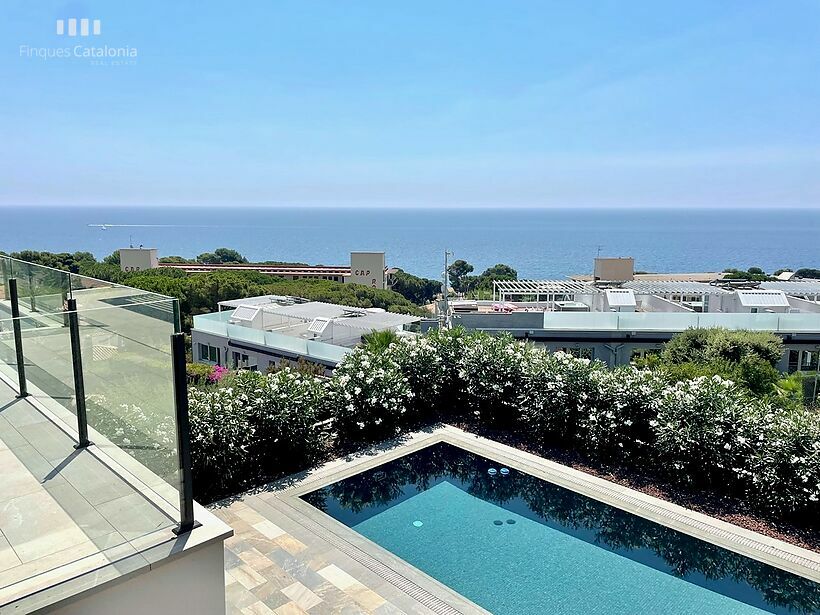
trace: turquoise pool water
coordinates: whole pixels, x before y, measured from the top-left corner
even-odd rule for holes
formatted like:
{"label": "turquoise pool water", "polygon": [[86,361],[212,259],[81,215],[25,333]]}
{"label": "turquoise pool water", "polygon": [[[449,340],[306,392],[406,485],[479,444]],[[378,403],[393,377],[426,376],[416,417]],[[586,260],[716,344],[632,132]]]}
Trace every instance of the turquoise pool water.
{"label": "turquoise pool water", "polygon": [[514,470],[502,476],[500,464],[441,443],[307,495],[305,499],[373,541],[495,614],[633,615],[638,613],[748,615],[764,613],[812,613],[820,611],[820,587],[815,583],[706,543]]}

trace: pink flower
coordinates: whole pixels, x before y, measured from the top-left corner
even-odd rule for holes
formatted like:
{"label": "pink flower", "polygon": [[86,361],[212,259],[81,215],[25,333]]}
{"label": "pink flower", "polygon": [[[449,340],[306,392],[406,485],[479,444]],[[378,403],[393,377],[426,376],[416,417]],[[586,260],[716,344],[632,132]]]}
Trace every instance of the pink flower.
{"label": "pink flower", "polygon": [[208,376],[208,380],[213,383],[220,381],[227,373],[228,369],[219,365],[215,365]]}

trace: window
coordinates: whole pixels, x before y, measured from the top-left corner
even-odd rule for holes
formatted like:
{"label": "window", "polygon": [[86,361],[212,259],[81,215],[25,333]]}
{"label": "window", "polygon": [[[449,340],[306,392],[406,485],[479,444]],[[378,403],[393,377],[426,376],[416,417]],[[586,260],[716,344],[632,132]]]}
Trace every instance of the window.
{"label": "window", "polygon": [[212,346],[203,343],[199,343],[199,360],[214,363],[220,363],[220,348]]}
{"label": "window", "polygon": [[592,360],[594,359],[594,348],[588,347],[565,347],[563,348],[557,348],[556,351],[563,352],[571,355],[577,358],[582,358]]}

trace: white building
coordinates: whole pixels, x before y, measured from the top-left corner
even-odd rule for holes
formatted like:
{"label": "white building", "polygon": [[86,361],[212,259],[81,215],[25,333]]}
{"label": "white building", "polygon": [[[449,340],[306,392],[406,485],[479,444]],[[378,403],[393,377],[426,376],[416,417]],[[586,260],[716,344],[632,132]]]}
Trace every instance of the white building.
{"label": "white building", "polygon": [[680,332],[690,328],[722,328],[770,331],[782,337],[786,350],[779,366],[782,371],[817,371],[820,350],[820,281],[764,282],[753,288],[738,288],[730,282],[707,283],[675,280],[644,280],[595,284],[576,280],[519,280],[494,282],[494,301],[472,301],[468,310],[457,304],[450,317],[452,325],[495,333],[506,332],[516,337],[530,340],[554,350],[564,350],[574,354],[603,360],[612,366],[629,363],[634,356],[660,351],[664,343]]}
{"label": "white building", "polygon": [[391,330],[403,334],[421,319],[416,316],[390,313],[378,308],[366,309],[281,296],[268,295],[221,302],[219,312],[194,317],[194,325],[191,333],[195,361],[210,364],[218,364],[226,367],[255,369],[263,371],[284,361],[294,362],[301,358],[323,366],[328,373],[362,340],[362,336],[373,331]]}

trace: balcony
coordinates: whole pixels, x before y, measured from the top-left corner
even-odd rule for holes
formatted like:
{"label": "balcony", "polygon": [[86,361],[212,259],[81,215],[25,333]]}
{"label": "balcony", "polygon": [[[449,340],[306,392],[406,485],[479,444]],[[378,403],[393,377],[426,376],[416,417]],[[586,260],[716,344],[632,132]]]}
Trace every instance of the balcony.
{"label": "balcony", "polygon": [[231,534],[230,528],[192,501],[184,367],[184,343],[179,330],[178,310],[174,299],[0,256],[0,507],[0,612],[24,613],[47,607],[61,613],[104,612],[115,602],[118,613],[163,612],[183,608],[205,613],[224,613],[223,540]]}

